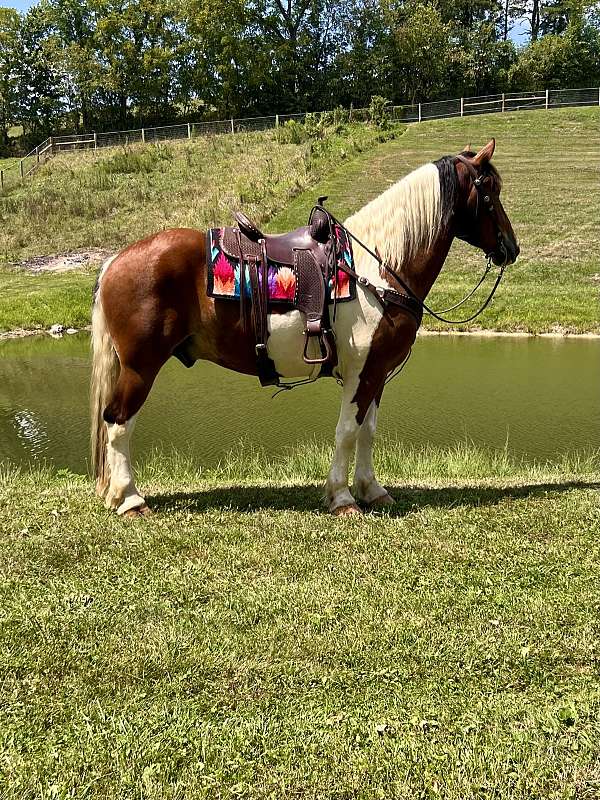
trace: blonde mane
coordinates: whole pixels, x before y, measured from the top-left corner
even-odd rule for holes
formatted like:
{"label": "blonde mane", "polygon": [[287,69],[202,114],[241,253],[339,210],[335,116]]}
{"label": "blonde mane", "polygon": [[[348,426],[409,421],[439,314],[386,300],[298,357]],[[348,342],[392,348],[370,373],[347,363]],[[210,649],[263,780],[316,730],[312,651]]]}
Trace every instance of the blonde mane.
{"label": "blonde mane", "polygon": [[[428,250],[439,232],[442,221],[442,201],[438,168],[432,163],[420,167],[393,185],[345,221],[347,228],[372,249],[376,248],[380,257],[398,271],[419,253]],[[373,259],[366,260],[361,257],[362,250],[359,245],[354,245],[354,255],[365,265],[370,264],[372,272]]]}

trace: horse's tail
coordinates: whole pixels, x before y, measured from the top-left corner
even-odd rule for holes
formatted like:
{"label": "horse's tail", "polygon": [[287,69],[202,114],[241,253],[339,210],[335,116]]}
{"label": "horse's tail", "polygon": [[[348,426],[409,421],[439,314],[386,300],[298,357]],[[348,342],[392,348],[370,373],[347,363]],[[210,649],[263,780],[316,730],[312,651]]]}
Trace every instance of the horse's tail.
{"label": "horse's tail", "polygon": [[90,391],[91,429],[91,463],[97,491],[103,497],[110,481],[109,467],[107,460],[107,434],[103,416],[103,412],[114,390],[119,374],[119,362],[107,324],[102,304],[101,291],[101,278],[114,258],[110,258],[103,266],[95,288],[92,312],[92,334],[91,338],[92,358],[92,367]]}

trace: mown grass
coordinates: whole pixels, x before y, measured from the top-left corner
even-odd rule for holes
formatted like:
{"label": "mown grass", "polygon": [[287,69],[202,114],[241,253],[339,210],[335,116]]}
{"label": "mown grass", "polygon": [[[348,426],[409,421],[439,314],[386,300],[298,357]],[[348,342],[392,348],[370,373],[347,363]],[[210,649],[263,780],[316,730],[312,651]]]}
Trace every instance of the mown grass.
{"label": "mown grass", "polygon": [[0,298],[0,331],[11,331],[21,328],[31,330],[36,328],[45,329],[55,323],[59,323],[78,328],[90,324],[92,290],[96,277],[96,270],[92,269],[59,273],[47,273],[36,275],[20,270],[0,269],[0,284],[2,291]]}
{"label": "mown grass", "polygon": [[18,159],[13,157],[5,158],[0,158],[0,169],[7,169],[11,167],[18,162]]}
{"label": "mown grass", "polygon": [[4,469],[0,481],[0,672],[0,770],[4,798],[390,798],[593,798],[600,792],[598,646],[600,508],[598,501],[599,458],[594,454],[557,465],[526,466],[513,463],[505,453],[488,454],[465,447],[447,452],[386,451],[379,465],[398,502],[388,512],[339,521],[323,513],[320,483],[326,452],[308,448],[277,464],[243,449],[214,472],[199,473],[190,464],[158,458],[143,470],[141,482],[158,512],[150,520],[126,522],[102,510],[82,476]]}

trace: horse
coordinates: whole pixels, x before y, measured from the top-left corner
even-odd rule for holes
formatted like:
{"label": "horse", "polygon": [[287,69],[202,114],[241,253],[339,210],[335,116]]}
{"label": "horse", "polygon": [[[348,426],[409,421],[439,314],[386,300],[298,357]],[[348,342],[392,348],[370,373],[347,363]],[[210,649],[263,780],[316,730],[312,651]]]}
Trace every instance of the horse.
{"label": "horse", "polygon": [[[501,177],[491,163],[495,147],[494,138],[477,153],[466,147],[459,155],[446,156],[417,168],[344,221],[344,228],[366,247],[355,247],[354,268],[359,277],[355,299],[337,306],[333,327],[338,359],[332,374],[343,387],[340,413],[335,433],[335,451],[326,482],[326,501],[330,512],[340,517],[361,513],[361,507],[378,508],[395,502],[375,476],[372,456],[378,409],[387,378],[405,361],[416,338],[419,321],[405,306],[380,302],[377,293],[407,291],[423,305],[456,237],[483,251],[490,263],[502,267],[515,261],[520,251],[514,231],[500,200]],[[162,366],[185,345],[187,362],[204,359],[240,373],[257,375],[255,337],[241,321],[239,304],[220,301],[207,294],[206,233],[192,229],[168,229],[133,243],[103,264],[95,287],[92,312],[91,445],[96,488],[107,508],[127,516],[144,516],[152,512],[135,484],[130,460],[130,442],[136,419]],[[268,309],[268,353],[281,377],[314,378],[320,368],[302,359],[303,313],[296,309],[284,311]],[[354,483],[349,487],[349,467],[355,453]]]}

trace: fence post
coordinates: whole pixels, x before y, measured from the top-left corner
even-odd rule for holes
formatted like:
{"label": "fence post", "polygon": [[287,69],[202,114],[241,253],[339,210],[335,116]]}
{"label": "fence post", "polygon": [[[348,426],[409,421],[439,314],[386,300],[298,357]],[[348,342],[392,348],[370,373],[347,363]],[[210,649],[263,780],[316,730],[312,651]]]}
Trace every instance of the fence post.
{"label": "fence post", "polygon": [[49,146],[51,157],[54,153],[54,149],[53,138],[51,135],[49,138]]}
{"label": "fence post", "polygon": [[36,156],[36,162],[39,166],[40,159],[39,154],[39,146],[36,146],[35,150]]}
{"label": "fence post", "polygon": [[464,115],[464,99],[462,96],[460,99],[460,116],[463,117]]}
{"label": "fence post", "polygon": [[276,114],[275,117],[275,126],[277,130],[279,127],[279,114]]}
{"label": "fence post", "polygon": [[97,132],[94,132],[94,149],[96,152],[97,148]]}
{"label": "fence post", "polygon": [[4,185],[4,172],[1,168],[0,170],[0,189],[3,189]]}
{"label": "fence post", "polygon": [[21,180],[22,182],[24,179],[24,175],[23,160],[21,159],[19,163],[19,168]]}
{"label": "fence post", "polygon": [[141,130],[141,139],[142,143],[145,143],[145,130],[143,127]]}
{"label": "fence post", "polygon": [[421,102],[419,102],[418,107],[418,122],[420,123],[422,120],[422,109]]}
{"label": "fence post", "polygon": [[190,139],[191,139],[191,125],[188,121],[187,126],[187,138]]}
{"label": "fence post", "polygon": [[545,92],[545,109],[548,110],[549,104],[549,89],[546,89]]}
{"label": "fence post", "polygon": [[600,107],[600,86],[598,89],[598,104]]}
{"label": "fence post", "polygon": [[501,110],[503,114],[505,111],[505,94],[503,91],[502,96],[502,106]]}
{"label": "fence post", "polygon": [[235,119],[231,118],[231,133],[233,134],[235,133],[234,124],[234,120]]}

